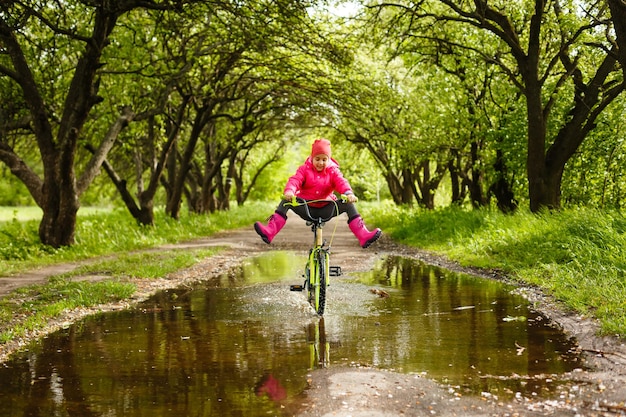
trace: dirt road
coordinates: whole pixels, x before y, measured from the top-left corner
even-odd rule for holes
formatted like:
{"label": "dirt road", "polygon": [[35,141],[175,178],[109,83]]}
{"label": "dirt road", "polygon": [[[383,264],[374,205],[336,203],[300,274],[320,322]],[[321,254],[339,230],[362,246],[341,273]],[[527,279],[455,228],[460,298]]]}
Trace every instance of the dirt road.
{"label": "dirt road", "polygon": [[[464,396],[453,387],[442,386],[426,378],[368,368],[331,367],[311,373],[307,394],[285,406],[288,415],[362,417],[421,416],[428,415],[447,416],[626,416],[626,348],[623,342],[615,338],[597,337],[597,324],[592,320],[564,312],[554,301],[532,288],[524,288],[524,292],[540,312],[549,318],[567,334],[576,339],[592,371],[578,371],[564,376],[573,383],[556,398],[526,398],[519,396],[511,401],[504,401],[488,394],[478,397]],[[292,215],[283,230],[271,245],[264,244],[251,227],[223,233],[204,239],[157,249],[188,249],[216,246],[229,248],[188,269],[159,280],[137,280],[138,290],[134,298],[122,303],[70,312],[51,323],[45,331],[31,333],[24,339],[0,346],[0,361],[5,361],[9,355],[31,341],[97,311],[109,311],[123,309],[143,300],[161,289],[177,287],[188,282],[215,277],[235,266],[245,258],[270,250],[293,250],[306,252],[311,242],[311,234],[304,222]],[[340,264],[346,273],[367,270],[381,257],[391,254],[412,257],[429,264],[490,279],[508,280],[494,272],[463,268],[441,257],[394,243],[385,236],[368,249],[361,249],[345,223],[345,218],[339,217],[336,228],[333,221],[324,229],[327,237],[335,230],[333,241],[333,262]],[[44,282],[49,276],[72,270],[80,264],[63,264],[16,276],[0,278],[0,297],[19,286]],[[93,280],[104,278],[99,276],[83,276],[75,279]]]}

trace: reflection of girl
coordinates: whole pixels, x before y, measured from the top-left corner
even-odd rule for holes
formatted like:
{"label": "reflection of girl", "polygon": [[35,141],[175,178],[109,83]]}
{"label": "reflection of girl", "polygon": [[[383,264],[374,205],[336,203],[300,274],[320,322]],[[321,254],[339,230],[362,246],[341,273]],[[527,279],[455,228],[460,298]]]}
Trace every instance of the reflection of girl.
{"label": "reflection of girl", "polygon": [[288,396],[285,389],[275,377],[267,372],[259,382],[255,390],[257,396],[261,396],[267,394],[270,399],[275,402],[283,400]]}
{"label": "reflection of girl", "polygon": [[[350,229],[357,238],[362,247],[367,248],[383,234],[379,228],[369,232],[354,204],[358,199],[354,194],[349,183],[343,176],[336,161],[331,158],[331,143],[325,139],[317,139],[312,145],[311,154],[306,160],[288,180],[283,193],[283,198],[276,210],[270,217],[266,226],[256,221],[254,228],[264,241],[269,244],[286,223],[287,217],[286,213],[290,209],[305,218],[303,207],[294,207],[284,204],[290,202],[294,196],[307,200],[331,199],[336,201],[336,211],[334,203],[326,202],[309,204],[312,217],[328,218],[345,212],[348,216],[348,224]],[[346,196],[346,202],[337,199],[333,192],[337,192]]]}

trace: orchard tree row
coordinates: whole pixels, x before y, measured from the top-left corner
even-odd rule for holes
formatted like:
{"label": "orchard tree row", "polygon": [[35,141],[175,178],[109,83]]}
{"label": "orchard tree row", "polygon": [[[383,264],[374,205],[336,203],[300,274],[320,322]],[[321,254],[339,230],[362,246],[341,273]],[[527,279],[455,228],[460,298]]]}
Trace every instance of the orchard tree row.
{"label": "orchard tree row", "polygon": [[327,11],[328,1],[280,0],[219,1],[191,0],[13,0],[0,4],[0,178],[17,178],[43,212],[39,233],[42,242],[55,247],[72,244],[81,197],[106,175],[116,194],[140,224],[152,225],[155,204],[164,204],[169,215],[177,219],[184,204],[196,213],[227,209],[231,199],[242,205],[256,188],[269,188],[261,181],[306,131],[321,132],[342,146],[366,152],[384,178],[389,194],[397,204],[418,204],[433,209],[435,194],[446,184],[453,203],[483,207],[494,201],[502,211],[514,211],[523,199],[533,211],[560,207],[563,199],[619,206],[624,192],[621,180],[626,102],[623,94],[626,65],[626,7],[622,0],[587,1],[481,1],[363,2],[351,19],[340,18]]}
{"label": "orchard tree row", "polygon": [[167,212],[177,219],[184,197],[192,210],[200,212],[227,208],[232,186],[238,202],[244,201],[254,181],[245,184],[242,173],[253,150],[262,144],[267,159],[261,167],[280,157],[290,126],[309,123],[326,66],[342,66],[347,54],[324,32],[324,24],[312,18],[309,1],[223,1],[65,0],[4,2],[0,7],[0,90],[3,95],[0,144],[0,159],[25,186],[43,214],[39,232],[42,242],[56,247],[73,243],[79,201],[102,169],[107,173],[130,212],[143,224],[152,224],[155,196],[160,188],[165,188]]}
{"label": "orchard tree row", "polygon": [[587,1],[552,0],[492,1],[425,0],[412,2],[378,2],[367,8],[366,31],[388,64],[374,78],[358,85],[370,87],[369,93],[354,94],[355,101],[347,105],[342,131],[348,141],[366,146],[379,163],[396,203],[417,202],[426,207],[433,207],[435,194],[444,179],[449,180],[453,204],[469,200],[474,207],[487,206],[493,197],[501,211],[515,211],[521,198],[527,201],[532,211],[561,208],[563,195],[568,202],[620,205],[626,184],[619,180],[623,168],[626,110],[624,94],[626,66],[626,4],[623,0]]}

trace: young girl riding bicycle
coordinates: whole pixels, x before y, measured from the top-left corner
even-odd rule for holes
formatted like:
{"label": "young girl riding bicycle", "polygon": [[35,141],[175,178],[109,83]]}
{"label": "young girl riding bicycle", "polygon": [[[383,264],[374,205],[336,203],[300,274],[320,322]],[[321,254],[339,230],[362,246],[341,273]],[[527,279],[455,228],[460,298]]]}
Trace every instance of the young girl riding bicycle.
{"label": "young girl riding bicycle", "polygon": [[[275,211],[270,217],[266,226],[257,221],[254,225],[255,231],[260,235],[264,242],[269,244],[286,223],[288,210],[292,210],[304,219],[304,206],[293,207],[287,204],[291,202],[294,196],[306,200],[332,200],[335,202],[313,202],[309,203],[311,214],[315,217],[329,218],[346,212],[348,216],[348,225],[353,234],[358,238],[361,248],[367,248],[381,236],[382,232],[377,228],[372,231],[368,230],[354,204],[358,199],[354,194],[349,183],[343,176],[336,161],[331,158],[331,143],[326,139],[318,139],[313,142],[311,154],[306,160],[288,180],[283,193],[283,198]],[[346,201],[338,200],[333,192],[337,192],[346,196]]]}

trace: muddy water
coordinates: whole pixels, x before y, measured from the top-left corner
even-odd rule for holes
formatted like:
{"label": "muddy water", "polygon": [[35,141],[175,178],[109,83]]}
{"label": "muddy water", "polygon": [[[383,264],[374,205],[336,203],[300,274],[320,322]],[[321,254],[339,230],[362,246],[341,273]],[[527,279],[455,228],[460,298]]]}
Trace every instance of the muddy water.
{"label": "muddy water", "polygon": [[32,346],[27,353],[17,356],[0,369],[0,416],[247,416],[292,415],[298,404],[306,401],[307,376],[314,368],[340,366],[370,366],[423,375],[459,387],[467,394],[485,392],[504,397],[518,393],[549,397],[559,388],[558,374],[581,367],[572,343],[502,284],[439,270],[409,259],[388,257],[368,273],[334,279],[328,291],[327,311],[323,320],[317,317],[305,301],[303,293],[289,291],[289,284],[301,283],[299,267],[305,260],[289,252],[275,252],[250,260],[239,269],[208,284],[162,292],[134,310],[91,317]]}

